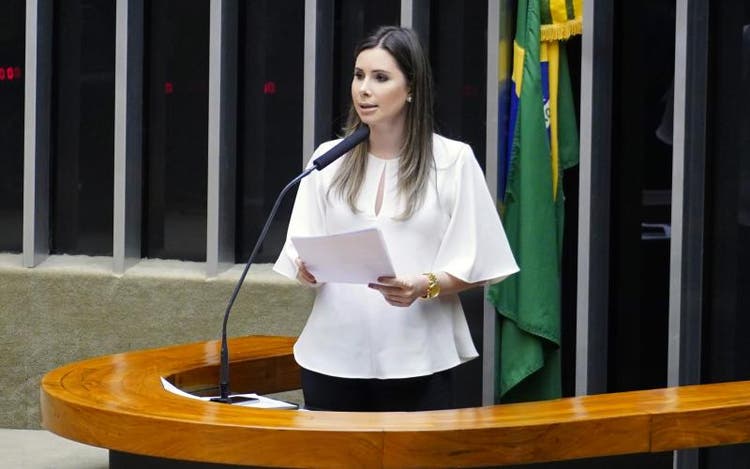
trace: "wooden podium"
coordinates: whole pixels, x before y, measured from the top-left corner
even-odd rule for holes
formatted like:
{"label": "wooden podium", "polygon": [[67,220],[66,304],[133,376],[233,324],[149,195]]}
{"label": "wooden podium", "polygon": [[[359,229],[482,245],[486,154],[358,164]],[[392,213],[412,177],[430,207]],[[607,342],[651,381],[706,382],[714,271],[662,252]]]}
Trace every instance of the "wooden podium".
{"label": "wooden podium", "polygon": [[[750,382],[737,382],[588,396],[530,403],[423,412],[360,413],[254,409],[186,398],[163,390],[162,376],[187,391],[214,387],[218,381],[219,342],[213,341],[98,357],[64,366],[45,374],[41,386],[42,425],[56,434],[82,443],[110,449],[114,454],[218,464],[279,467],[352,467],[371,468],[477,467],[652,452],[746,442],[750,441]],[[232,391],[239,392],[271,393],[299,388],[299,370],[292,357],[294,338],[254,336],[230,340]]]}

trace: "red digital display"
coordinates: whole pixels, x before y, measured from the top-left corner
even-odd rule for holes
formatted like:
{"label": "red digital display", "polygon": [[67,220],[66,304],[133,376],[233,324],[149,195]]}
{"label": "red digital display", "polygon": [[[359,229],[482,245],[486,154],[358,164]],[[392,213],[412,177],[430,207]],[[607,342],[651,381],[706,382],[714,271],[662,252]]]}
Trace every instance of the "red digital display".
{"label": "red digital display", "polygon": [[464,86],[463,84],[462,95],[465,97],[475,97],[479,96],[479,91],[478,87],[472,84],[465,84]]}
{"label": "red digital display", "polygon": [[277,89],[276,83],[273,81],[268,81],[264,83],[263,89],[263,93],[267,95],[272,95],[276,93]]}
{"label": "red digital display", "polygon": [[16,81],[22,79],[22,71],[21,67],[17,66],[8,66],[4,65],[0,67],[0,81]]}

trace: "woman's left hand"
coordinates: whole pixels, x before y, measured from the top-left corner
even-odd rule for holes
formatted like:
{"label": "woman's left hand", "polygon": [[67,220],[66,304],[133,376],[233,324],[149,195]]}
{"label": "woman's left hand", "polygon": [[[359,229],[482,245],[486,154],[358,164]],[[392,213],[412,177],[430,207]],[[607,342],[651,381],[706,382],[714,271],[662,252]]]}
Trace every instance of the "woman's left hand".
{"label": "woman's left hand", "polygon": [[378,283],[372,283],[368,284],[369,288],[379,291],[387,302],[393,306],[404,307],[408,307],[416,300],[424,295],[427,290],[428,284],[427,276],[421,275],[409,277],[381,277],[377,279]]}

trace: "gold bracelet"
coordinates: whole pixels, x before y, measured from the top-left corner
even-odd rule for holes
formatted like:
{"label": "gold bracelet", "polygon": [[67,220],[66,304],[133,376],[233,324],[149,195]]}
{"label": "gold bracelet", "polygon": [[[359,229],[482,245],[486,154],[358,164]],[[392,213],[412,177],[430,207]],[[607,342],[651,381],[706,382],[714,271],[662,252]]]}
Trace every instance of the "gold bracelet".
{"label": "gold bracelet", "polygon": [[420,298],[426,299],[430,299],[434,298],[438,296],[440,292],[440,285],[437,276],[431,272],[422,274],[427,277],[428,281],[427,292]]}

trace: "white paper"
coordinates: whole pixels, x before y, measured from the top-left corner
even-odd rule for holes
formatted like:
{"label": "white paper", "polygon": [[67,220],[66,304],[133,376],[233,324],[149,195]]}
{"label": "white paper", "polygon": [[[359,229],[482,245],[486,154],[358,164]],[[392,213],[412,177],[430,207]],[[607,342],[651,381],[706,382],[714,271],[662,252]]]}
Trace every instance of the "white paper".
{"label": "white paper", "polygon": [[377,281],[378,276],[395,276],[395,272],[383,238],[381,233],[376,227],[333,235],[309,237],[292,237],[291,240],[308,270],[315,276],[318,282],[330,282],[364,284]]}
{"label": "white paper", "polygon": [[[242,402],[238,402],[232,405],[256,408],[277,409],[294,409],[298,407],[294,404],[270,398],[252,393],[253,394],[234,394],[231,396],[237,396],[250,398],[251,400]],[[184,397],[206,401],[210,401],[214,396],[205,397],[193,395],[182,390],[175,386],[163,377],[160,379],[165,390]]]}

